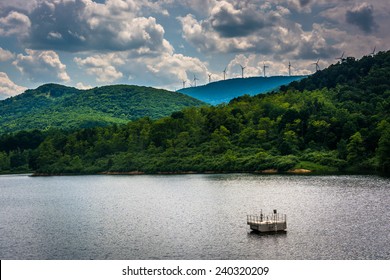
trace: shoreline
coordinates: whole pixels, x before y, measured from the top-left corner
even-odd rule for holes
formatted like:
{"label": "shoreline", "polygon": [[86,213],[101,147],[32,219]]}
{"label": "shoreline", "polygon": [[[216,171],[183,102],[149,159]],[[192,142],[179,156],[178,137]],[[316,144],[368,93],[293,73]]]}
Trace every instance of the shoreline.
{"label": "shoreline", "polygon": [[330,175],[372,175],[376,175],[382,177],[389,177],[384,174],[377,173],[373,172],[329,172],[319,171],[301,168],[297,168],[284,171],[279,171],[276,169],[270,169],[250,171],[238,171],[240,170],[232,171],[200,171],[202,172],[194,171],[162,171],[156,172],[132,171],[107,171],[92,173],[60,173],[53,173],[35,172],[31,171],[29,172],[7,173],[0,173],[0,176],[13,175],[26,175],[30,177],[40,177],[63,176],[78,176],[99,175],[122,176],[126,175],[130,176],[139,175],[191,175],[200,174],[198,175],[207,174],[246,174],[269,175],[303,175],[311,176]]}
{"label": "shoreline", "polygon": [[[92,176],[97,175],[120,176],[129,176],[152,175],[201,175],[216,174],[214,175],[223,174],[244,174],[267,175],[285,175],[310,176],[333,175],[376,175],[381,176],[380,174],[372,173],[361,173],[339,172],[325,172],[306,169],[293,169],[285,171],[279,171],[275,169],[265,169],[267,170],[247,171],[204,171],[200,172],[194,171],[161,171],[152,173],[140,171],[108,171],[93,173],[30,173],[26,174],[31,177],[40,177],[63,176]],[[5,175],[18,175],[10,173],[8,174],[2,174]]]}
{"label": "shoreline", "polygon": [[202,172],[190,171],[161,171],[153,173],[149,173],[141,171],[122,171],[124,172],[116,171],[107,171],[95,173],[52,173],[54,174],[48,173],[30,173],[30,177],[39,177],[62,176],[72,176],[95,175],[114,175],[112,176],[119,175],[178,175],[211,174],[265,174],[263,175],[272,174],[291,174],[295,175],[306,174],[315,174],[314,170],[302,169],[293,169],[286,171],[279,171],[275,169],[266,169],[268,170],[250,171],[206,171]]}

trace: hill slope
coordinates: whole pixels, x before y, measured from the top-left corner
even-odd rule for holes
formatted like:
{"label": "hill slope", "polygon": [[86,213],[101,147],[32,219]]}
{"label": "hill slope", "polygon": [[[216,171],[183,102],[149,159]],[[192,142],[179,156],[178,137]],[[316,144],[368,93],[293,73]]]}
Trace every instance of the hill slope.
{"label": "hill slope", "polygon": [[274,90],[283,85],[286,85],[294,81],[300,80],[307,76],[275,76],[271,77],[256,77],[228,79],[228,80],[214,82],[201,86],[184,88],[177,91],[213,105],[229,102],[233,98],[247,94],[251,96],[262,93],[265,93]]}
{"label": "hill slope", "polygon": [[23,94],[4,100],[0,102],[0,133],[12,132],[20,130],[38,129],[42,130],[52,127],[67,129],[83,128],[115,124],[122,124],[146,116],[156,119],[165,116],[189,106],[198,106],[204,104],[193,98],[180,93],[147,87],[123,85],[108,86],[84,90],[79,90],[75,88],[54,84],[46,84],[34,90],[28,90]]}

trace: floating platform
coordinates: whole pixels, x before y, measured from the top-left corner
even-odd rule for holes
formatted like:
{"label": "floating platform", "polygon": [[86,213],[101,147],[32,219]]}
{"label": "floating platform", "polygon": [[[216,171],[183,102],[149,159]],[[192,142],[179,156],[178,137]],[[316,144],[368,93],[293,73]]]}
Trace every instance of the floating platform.
{"label": "floating platform", "polygon": [[274,210],[272,214],[267,215],[263,215],[261,211],[261,215],[247,215],[247,223],[250,227],[251,230],[256,231],[262,233],[266,233],[281,232],[286,231],[287,227],[287,219],[286,214],[281,214],[277,213],[277,210]]}

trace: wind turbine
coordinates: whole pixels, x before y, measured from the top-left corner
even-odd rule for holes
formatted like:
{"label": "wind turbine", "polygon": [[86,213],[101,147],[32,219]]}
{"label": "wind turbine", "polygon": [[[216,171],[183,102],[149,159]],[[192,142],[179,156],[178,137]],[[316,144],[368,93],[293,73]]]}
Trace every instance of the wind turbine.
{"label": "wind turbine", "polygon": [[267,64],[266,66],[264,62],[263,64],[263,73],[265,78],[266,76],[266,68],[270,68],[269,67]]}
{"label": "wind turbine", "polygon": [[226,66],[225,69],[223,71],[224,77],[224,81],[226,77]]}
{"label": "wind turbine", "polygon": [[291,64],[289,60],[288,69],[288,75],[291,76]]}
{"label": "wind turbine", "polygon": [[193,78],[194,84],[195,88],[196,86],[196,81],[199,80],[194,74],[194,80]]}
{"label": "wind turbine", "polygon": [[320,59],[318,59],[317,62],[311,64],[314,65],[316,66],[316,72],[320,70],[319,63]]}
{"label": "wind turbine", "polygon": [[182,80],[183,87],[184,89],[187,81],[186,80]]}
{"label": "wind turbine", "polygon": [[336,58],[338,61],[339,59],[341,63],[345,61],[344,55],[345,53],[344,51],[341,56]]}
{"label": "wind turbine", "polygon": [[242,78],[244,78],[244,70],[246,67],[245,65],[245,67],[240,64],[240,65],[242,72]]}
{"label": "wind turbine", "polygon": [[209,79],[209,83],[211,83],[211,79],[212,73],[209,73],[208,75]]}
{"label": "wind turbine", "polygon": [[370,54],[370,55],[374,56],[375,55],[376,45],[373,50]]}

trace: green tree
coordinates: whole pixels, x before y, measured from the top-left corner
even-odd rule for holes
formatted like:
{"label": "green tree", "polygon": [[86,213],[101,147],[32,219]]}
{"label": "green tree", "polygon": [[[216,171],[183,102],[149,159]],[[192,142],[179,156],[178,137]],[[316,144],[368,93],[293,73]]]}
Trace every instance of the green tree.
{"label": "green tree", "polygon": [[384,173],[385,174],[390,175],[390,125],[387,121],[383,120],[378,126],[381,132],[381,136],[378,143],[378,147],[376,151],[376,154],[378,161],[379,168],[380,172]]}
{"label": "green tree", "polygon": [[360,163],[364,156],[365,149],[363,144],[363,140],[362,136],[360,132],[357,132],[351,136],[347,145],[347,153],[348,151],[347,157],[347,161],[352,164],[356,164]]}
{"label": "green tree", "polygon": [[330,124],[324,120],[311,120],[309,124],[307,133],[307,137],[306,141],[308,141],[312,140],[322,146],[326,146],[328,137]]}
{"label": "green tree", "polygon": [[6,152],[0,152],[0,172],[3,171],[8,171],[10,168],[10,159]]}
{"label": "green tree", "polygon": [[63,155],[58,151],[57,151],[54,144],[53,143],[53,139],[49,138],[42,142],[41,144],[38,148],[38,155],[36,163],[39,171],[48,172],[52,172],[51,168],[50,167],[55,165],[60,159]]}
{"label": "green tree", "polygon": [[27,153],[26,151],[22,151],[18,149],[19,150],[11,151],[9,154],[10,169],[28,169],[28,162]]}
{"label": "green tree", "polygon": [[222,153],[226,151],[231,145],[231,143],[229,139],[230,132],[226,127],[222,125],[211,134],[210,148],[212,153]]}
{"label": "green tree", "polygon": [[287,155],[296,153],[298,150],[299,138],[298,140],[297,134],[293,131],[289,130],[285,132],[284,132],[282,140],[279,146],[279,149],[282,155]]}

